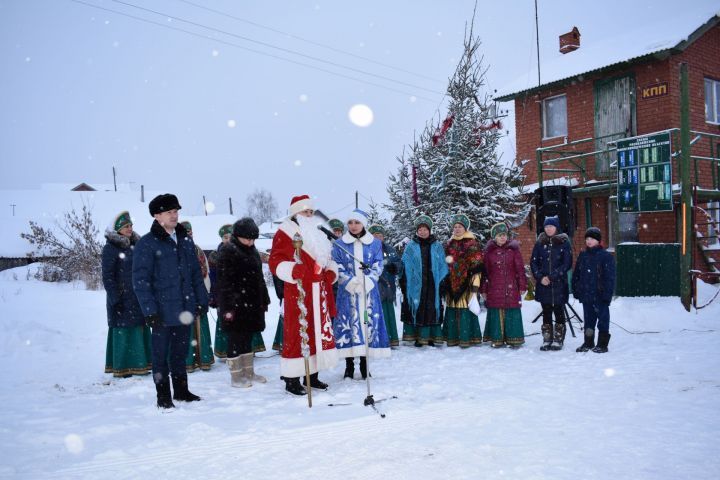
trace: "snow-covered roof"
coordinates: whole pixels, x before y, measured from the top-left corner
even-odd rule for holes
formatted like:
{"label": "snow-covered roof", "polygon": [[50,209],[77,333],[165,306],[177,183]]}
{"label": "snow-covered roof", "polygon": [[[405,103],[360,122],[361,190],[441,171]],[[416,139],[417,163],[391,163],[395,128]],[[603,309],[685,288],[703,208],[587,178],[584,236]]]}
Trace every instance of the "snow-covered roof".
{"label": "snow-covered roof", "polygon": [[[568,186],[572,187],[576,186],[580,183],[577,178],[566,177],[562,176],[564,177],[560,177],[544,180],[543,183],[543,187],[552,186]],[[526,185],[512,189],[514,195],[534,193],[535,190],[540,186],[539,182],[535,183]]]}
{"label": "snow-covered roof", "polygon": [[500,89],[495,96],[496,101],[510,101],[521,93],[539,90],[559,82],[568,81],[575,77],[653,57],[660,58],[683,50],[710,28],[718,24],[720,12],[709,14],[694,12],[686,13],[674,12],[669,14],[663,22],[654,24],[638,22],[635,27],[623,34],[599,39],[592,39],[586,35],[582,37],[582,43],[579,49],[567,54],[555,53],[551,59],[541,59],[542,84],[538,86],[534,83],[537,76],[537,64],[526,74]]}
{"label": "snow-covered roof", "polygon": [[[0,190],[0,225],[0,257],[13,258],[25,257],[32,250],[30,244],[20,237],[20,233],[30,233],[29,221],[33,221],[44,227],[51,228],[55,226],[55,222],[62,220],[64,213],[74,209],[79,213],[86,204],[91,210],[93,219],[100,230],[99,236],[104,244],[104,231],[117,214],[125,210],[129,211],[133,220],[135,230],[141,235],[148,232],[153,220],[148,211],[148,199],[162,192],[146,192],[146,202],[141,202],[139,191],[87,191],[75,192],[62,188],[43,188],[36,190]],[[188,221],[192,223],[195,242],[205,250],[215,249],[219,243],[218,229],[224,224],[235,222],[236,217],[226,214],[203,216],[185,216],[180,210],[180,221]],[[260,232],[273,232],[273,227],[264,223]]]}

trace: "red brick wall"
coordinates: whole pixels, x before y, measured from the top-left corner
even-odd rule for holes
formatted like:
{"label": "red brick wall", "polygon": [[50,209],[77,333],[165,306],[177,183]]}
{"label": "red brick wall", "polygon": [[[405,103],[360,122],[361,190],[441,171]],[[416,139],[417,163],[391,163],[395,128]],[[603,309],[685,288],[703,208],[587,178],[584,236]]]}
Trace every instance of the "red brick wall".
{"label": "red brick wall", "polygon": [[[599,75],[588,75],[581,81],[570,85],[515,99],[516,143],[517,163],[523,166],[527,184],[537,183],[536,149],[564,143],[563,137],[543,141],[540,106],[542,99],[565,93],[567,99],[568,142],[594,137],[594,84],[596,80],[630,74],[634,75],[636,87],[636,123],[638,135],[680,126],[680,94],[679,75],[681,62],[688,62],[690,90],[691,129],[720,135],[720,126],[706,123],[704,108],[704,77],[720,80],[720,26],[716,26],[693,43],[683,52],[665,59],[651,61]],[[645,243],[676,242],[676,216],[674,212],[642,213],[638,220],[639,241]],[[592,197],[592,223],[601,229],[606,244],[608,237],[608,196]],[[524,260],[528,262],[535,238],[534,217],[517,229]],[[575,195],[578,228],[574,240],[576,254],[584,247],[583,233],[586,227],[584,200]],[[695,178],[695,164],[691,165],[692,181],[703,188],[712,188],[712,174],[709,162],[699,162]],[[641,94],[643,87],[667,82],[668,95],[643,99]],[[703,140],[693,145],[693,154],[706,156],[710,154],[708,140]],[[594,159],[588,157],[586,164],[589,180],[594,177]],[[673,183],[679,183],[680,177],[676,161],[673,165]],[[567,174],[544,172],[544,181]],[[573,168],[567,163],[559,162],[548,168]],[[590,143],[575,148],[588,151]],[[572,62],[572,52],[565,59]],[[533,229],[527,229],[531,221]]]}

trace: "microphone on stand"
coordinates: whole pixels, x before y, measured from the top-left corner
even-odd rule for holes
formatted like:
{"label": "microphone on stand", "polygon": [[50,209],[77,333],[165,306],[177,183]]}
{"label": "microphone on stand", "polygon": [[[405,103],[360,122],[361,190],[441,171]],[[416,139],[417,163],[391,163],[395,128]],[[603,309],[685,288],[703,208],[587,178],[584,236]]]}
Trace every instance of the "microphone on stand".
{"label": "microphone on stand", "polygon": [[334,233],[323,226],[324,225],[319,224],[318,226],[317,224],[317,229],[321,231],[327,236],[328,240],[333,241],[334,241],[338,238]]}

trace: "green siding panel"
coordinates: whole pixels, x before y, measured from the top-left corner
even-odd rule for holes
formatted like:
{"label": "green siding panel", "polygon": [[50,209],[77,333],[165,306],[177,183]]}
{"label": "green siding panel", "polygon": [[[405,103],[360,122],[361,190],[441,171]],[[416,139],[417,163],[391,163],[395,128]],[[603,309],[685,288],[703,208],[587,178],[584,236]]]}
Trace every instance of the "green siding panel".
{"label": "green siding panel", "polygon": [[680,244],[638,244],[632,243],[630,244],[619,244],[616,248],[617,275],[616,284],[616,295],[632,297],[637,296],[680,296]]}

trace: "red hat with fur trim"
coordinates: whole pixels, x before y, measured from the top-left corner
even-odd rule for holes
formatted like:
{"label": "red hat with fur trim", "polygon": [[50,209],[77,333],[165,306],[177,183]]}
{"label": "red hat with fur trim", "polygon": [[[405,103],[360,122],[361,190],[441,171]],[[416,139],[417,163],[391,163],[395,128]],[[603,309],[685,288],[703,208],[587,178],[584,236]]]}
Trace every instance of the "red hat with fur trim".
{"label": "red hat with fur trim", "polygon": [[311,198],[307,195],[300,195],[292,198],[290,208],[290,215],[293,216],[304,210],[315,210],[313,202]]}

